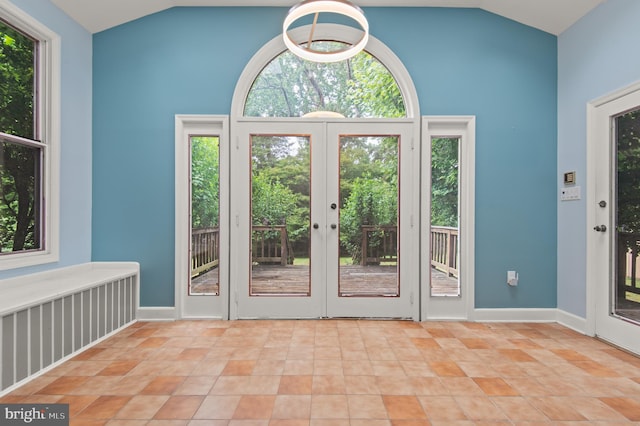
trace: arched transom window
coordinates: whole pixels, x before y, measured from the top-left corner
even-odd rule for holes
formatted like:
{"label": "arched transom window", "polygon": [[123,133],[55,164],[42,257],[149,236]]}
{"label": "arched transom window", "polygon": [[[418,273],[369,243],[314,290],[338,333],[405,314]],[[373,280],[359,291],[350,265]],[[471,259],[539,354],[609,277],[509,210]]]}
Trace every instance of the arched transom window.
{"label": "arched transom window", "polygon": [[[366,50],[347,60],[334,63],[315,63],[304,60],[285,50],[268,63],[256,77],[245,101],[243,115],[247,117],[298,117],[320,115],[353,118],[398,118],[408,116],[400,87],[391,73],[382,63]],[[344,43],[332,41],[314,41],[314,49],[335,50],[342,47]]]}

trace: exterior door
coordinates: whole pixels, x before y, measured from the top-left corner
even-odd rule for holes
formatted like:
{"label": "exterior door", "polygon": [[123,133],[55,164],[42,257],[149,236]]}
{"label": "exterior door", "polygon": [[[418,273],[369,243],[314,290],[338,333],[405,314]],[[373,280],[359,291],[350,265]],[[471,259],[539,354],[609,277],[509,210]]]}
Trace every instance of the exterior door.
{"label": "exterior door", "polygon": [[640,140],[640,89],[603,103],[590,110],[591,133],[590,138],[591,165],[594,172],[593,192],[588,199],[590,212],[589,246],[592,269],[589,275],[591,281],[590,290],[595,299],[595,334],[604,339],[636,353],[640,353],[640,223]]}
{"label": "exterior door", "polygon": [[245,166],[240,168],[232,181],[232,194],[237,194],[237,238],[232,238],[232,252],[238,260],[233,270],[237,275],[233,291],[232,318],[413,317],[411,282],[416,282],[413,262],[404,262],[399,253],[413,253],[412,244],[418,244],[410,231],[412,178],[411,167],[402,168],[401,157],[410,161],[412,123],[307,121],[303,122],[246,122],[240,124],[237,153]]}

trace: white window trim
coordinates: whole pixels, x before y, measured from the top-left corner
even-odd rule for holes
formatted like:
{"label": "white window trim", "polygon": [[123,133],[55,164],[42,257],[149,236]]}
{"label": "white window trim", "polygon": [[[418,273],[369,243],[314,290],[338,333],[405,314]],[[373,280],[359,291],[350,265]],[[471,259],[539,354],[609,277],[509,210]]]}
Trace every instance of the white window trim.
{"label": "white window trim", "polygon": [[475,134],[476,120],[475,116],[423,116],[422,121],[422,187],[424,192],[431,191],[431,138],[442,137],[460,138],[460,160],[462,167],[460,171],[460,213],[459,232],[462,237],[460,245],[460,285],[461,295],[457,297],[431,297],[430,284],[431,259],[430,234],[430,221],[431,203],[429,195],[421,198],[421,231],[422,235],[421,260],[421,320],[475,320],[475,174]]}
{"label": "white window trim", "polygon": [[38,86],[40,90],[40,102],[38,102],[39,132],[41,140],[45,143],[44,152],[42,196],[44,201],[42,210],[44,230],[43,237],[44,245],[41,250],[36,251],[3,255],[0,259],[0,270],[6,270],[55,262],[59,261],[59,209],[60,181],[59,176],[60,166],[60,90],[61,42],[59,36],[29,15],[6,0],[0,0],[0,16],[13,26],[35,38],[39,41],[39,55]]}
{"label": "white window trim", "polygon": [[[230,196],[228,179],[229,169],[228,151],[229,119],[227,115],[175,115],[175,122],[175,312],[175,319],[190,318],[228,319],[229,299],[229,266],[229,214],[228,201]],[[190,270],[190,261],[189,257],[191,236],[190,193],[190,145],[186,143],[191,135],[218,135],[220,150],[220,259],[219,294],[214,297],[201,296],[189,297],[186,292]]]}

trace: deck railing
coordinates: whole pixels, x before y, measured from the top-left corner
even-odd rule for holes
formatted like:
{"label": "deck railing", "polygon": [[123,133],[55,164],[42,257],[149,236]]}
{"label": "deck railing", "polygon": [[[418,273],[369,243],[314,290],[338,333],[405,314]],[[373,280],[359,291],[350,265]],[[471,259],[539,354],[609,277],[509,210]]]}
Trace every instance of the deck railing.
{"label": "deck railing", "polygon": [[292,264],[294,259],[293,252],[287,233],[286,225],[263,226],[257,225],[252,225],[252,261],[264,264],[279,264],[283,265]]}
{"label": "deck railing", "polygon": [[[285,225],[266,226],[254,225],[252,229],[252,258],[253,262],[287,265],[293,262],[293,251],[290,243]],[[382,262],[394,262],[398,260],[397,235],[397,226],[387,226],[364,225],[362,229],[362,265],[380,264]],[[431,266],[455,277],[458,277],[458,228],[431,226]],[[191,253],[191,275],[194,277],[205,271],[217,266],[219,262],[219,228],[201,228],[192,230]],[[631,287],[640,288],[640,277],[638,273],[638,256],[640,248],[636,247],[633,252],[630,248],[624,257],[626,276],[631,278]]]}
{"label": "deck railing", "polygon": [[219,228],[208,227],[210,228],[204,228],[192,229],[191,236],[191,276],[192,278],[202,273],[219,265]]}
{"label": "deck railing", "polygon": [[362,254],[361,261],[361,265],[377,265],[383,262],[397,262],[398,257],[397,236],[397,227],[393,225],[382,226],[376,225],[362,225],[362,241],[361,250]]}
{"label": "deck railing", "polygon": [[449,275],[457,278],[459,274],[458,269],[458,228],[451,227],[431,226],[431,266]]}
{"label": "deck railing", "polygon": [[632,299],[636,300],[640,299],[640,234],[634,234],[630,233],[618,232],[618,275],[618,295],[628,300]]}

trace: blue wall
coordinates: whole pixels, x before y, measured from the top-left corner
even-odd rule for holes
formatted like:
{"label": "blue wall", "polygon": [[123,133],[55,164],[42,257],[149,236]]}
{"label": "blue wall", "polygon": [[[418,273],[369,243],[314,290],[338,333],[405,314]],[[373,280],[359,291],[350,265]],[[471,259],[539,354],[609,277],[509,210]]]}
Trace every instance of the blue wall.
{"label": "blue wall", "polygon": [[[372,34],[396,52],[414,79],[423,115],[477,115],[476,210],[476,308],[556,307],[556,231],[557,37],[480,10],[432,8],[366,8]],[[279,34],[286,8],[173,8],[94,35],[93,174],[93,207],[92,250],[94,260],[135,260],[141,262],[142,278],[141,300],[142,306],[172,306],[174,302],[174,114],[229,114],[234,86],[246,63],[261,46]],[[520,284],[516,289],[506,286],[506,270],[515,268],[520,274]]]}
{"label": "blue wall", "polygon": [[577,171],[578,183],[582,188],[582,200],[558,203],[558,308],[581,317],[586,317],[586,233],[591,230],[586,221],[586,178],[587,174],[586,159],[586,104],[591,101],[640,80],[640,56],[637,51],[640,38],[640,3],[636,0],[609,0],[598,7],[561,35],[558,40],[558,180],[563,172],[573,170]]}
{"label": "blue wall", "polygon": [[47,0],[11,0],[14,4],[60,36],[61,40],[61,128],[60,201],[60,262],[0,272],[0,279],[53,268],[87,262],[91,260],[91,210],[92,188],[91,182],[92,130],[92,35]]}

